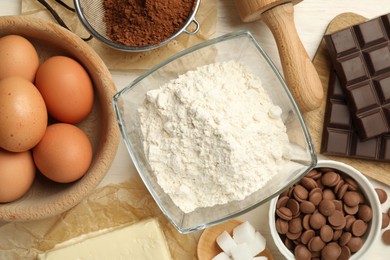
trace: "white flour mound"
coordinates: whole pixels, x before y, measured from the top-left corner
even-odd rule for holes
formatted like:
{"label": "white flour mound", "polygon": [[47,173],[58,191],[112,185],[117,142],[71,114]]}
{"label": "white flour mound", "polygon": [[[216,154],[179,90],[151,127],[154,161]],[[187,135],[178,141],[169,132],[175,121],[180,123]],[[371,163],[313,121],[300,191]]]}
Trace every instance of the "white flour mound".
{"label": "white flour mound", "polygon": [[249,72],[247,68],[235,61],[205,65],[184,74],[155,90],[147,92],[145,101],[139,110],[144,149],[145,154],[157,178],[159,184],[177,206],[187,213],[199,207],[207,207],[242,199],[263,187],[278,171],[287,159],[289,142],[285,126],[281,119],[281,108],[274,105],[263,88],[260,79]]}

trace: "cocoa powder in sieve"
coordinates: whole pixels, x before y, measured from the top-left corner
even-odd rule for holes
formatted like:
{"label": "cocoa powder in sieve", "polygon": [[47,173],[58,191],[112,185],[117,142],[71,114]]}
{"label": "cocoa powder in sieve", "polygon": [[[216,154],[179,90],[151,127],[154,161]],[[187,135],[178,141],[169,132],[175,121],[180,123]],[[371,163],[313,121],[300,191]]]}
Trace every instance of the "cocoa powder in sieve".
{"label": "cocoa powder in sieve", "polygon": [[188,18],[191,14],[197,0],[104,0],[103,5],[105,12],[104,17],[104,21],[106,25],[107,35],[111,40],[117,43],[128,46],[145,46],[159,44],[180,30],[184,25]]}

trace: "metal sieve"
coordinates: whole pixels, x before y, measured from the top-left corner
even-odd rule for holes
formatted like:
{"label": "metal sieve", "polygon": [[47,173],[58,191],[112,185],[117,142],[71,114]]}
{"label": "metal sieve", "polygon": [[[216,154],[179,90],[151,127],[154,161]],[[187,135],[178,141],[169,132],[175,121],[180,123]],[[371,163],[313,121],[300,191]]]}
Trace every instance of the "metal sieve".
{"label": "metal sieve", "polygon": [[[111,40],[107,34],[106,30],[106,26],[104,20],[104,16],[105,12],[103,4],[103,0],[74,0],[74,4],[76,12],[80,20],[86,29],[88,31],[96,38],[105,44],[113,48],[124,51],[133,52],[141,51],[145,51],[157,48],[166,44],[170,41],[178,36],[183,32],[191,35],[195,34],[199,31],[200,27],[199,23],[196,19],[195,16],[199,8],[201,0],[194,0],[194,7],[191,13],[182,27],[182,28],[168,38],[161,42],[157,44],[150,45],[144,46],[128,46],[116,43]],[[195,25],[195,28],[191,30],[188,29],[192,23]]]}

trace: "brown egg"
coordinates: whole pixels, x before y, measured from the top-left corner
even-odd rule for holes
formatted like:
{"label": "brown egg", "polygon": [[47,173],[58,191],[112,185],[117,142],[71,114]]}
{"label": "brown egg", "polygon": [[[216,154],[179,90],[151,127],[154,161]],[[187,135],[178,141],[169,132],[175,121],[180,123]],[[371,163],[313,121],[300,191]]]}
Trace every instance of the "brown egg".
{"label": "brown egg", "polygon": [[41,64],[37,72],[35,84],[41,93],[46,103],[49,114],[59,121],[67,123],[77,123],[83,120],[92,110],[94,97],[92,82],[87,72],[81,64],[71,58],[63,56],[53,56]]}
{"label": "brown egg", "polygon": [[0,80],[0,148],[14,152],[19,152],[26,151],[38,144],[45,132],[47,125],[48,118],[45,104],[41,95],[35,86],[29,81],[23,78],[17,77],[11,77]]}
{"label": "brown egg", "polygon": [[37,52],[35,48],[30,41],[23,37],[18,35],[8,35],[0,38],[0,79],[13,76],[23,77],[33,83],[39,64],[39,58]]}
{"label": "brown egg", "polygon": [[82,177],[87,172],[92,160],[92,146],[86,134],[79,128],[71,124],[63,123],[49,125],[44,136],[37,146],[33,148],[33,157],[36,165],[40,172],[48,178],[54,181],[62,183],[67,183],[72,182]]}
{"label": "brown egg", "polygon": [[16,200],[23,196],[27,192],[31,186],[33,182],[35,175],[35,171],[36,169],[32,157],[31,151],[16,153],[10,152],[0,149],[0,203],[11,202]]}

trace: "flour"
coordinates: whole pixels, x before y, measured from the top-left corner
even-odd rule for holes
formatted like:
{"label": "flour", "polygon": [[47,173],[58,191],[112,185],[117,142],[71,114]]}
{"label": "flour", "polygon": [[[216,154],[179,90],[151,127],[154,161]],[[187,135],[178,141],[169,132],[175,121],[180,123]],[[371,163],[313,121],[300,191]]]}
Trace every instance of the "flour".
{"label": "flour", "polygon": [[144,104],[138,109],[143,137],[144,151],[159,184],[177,206],[187,213],[199,207],[207,207],[243,199],[247,196],[263,187],[280,169],[286,160],[289,142],[285,126],[281,118],[281,109],[273,104],[270,98],[262,87],[261,80],[249,72],[247,68],[235,61],[230,61],[201,67],[182,75],[157,89],[147,92]]}

